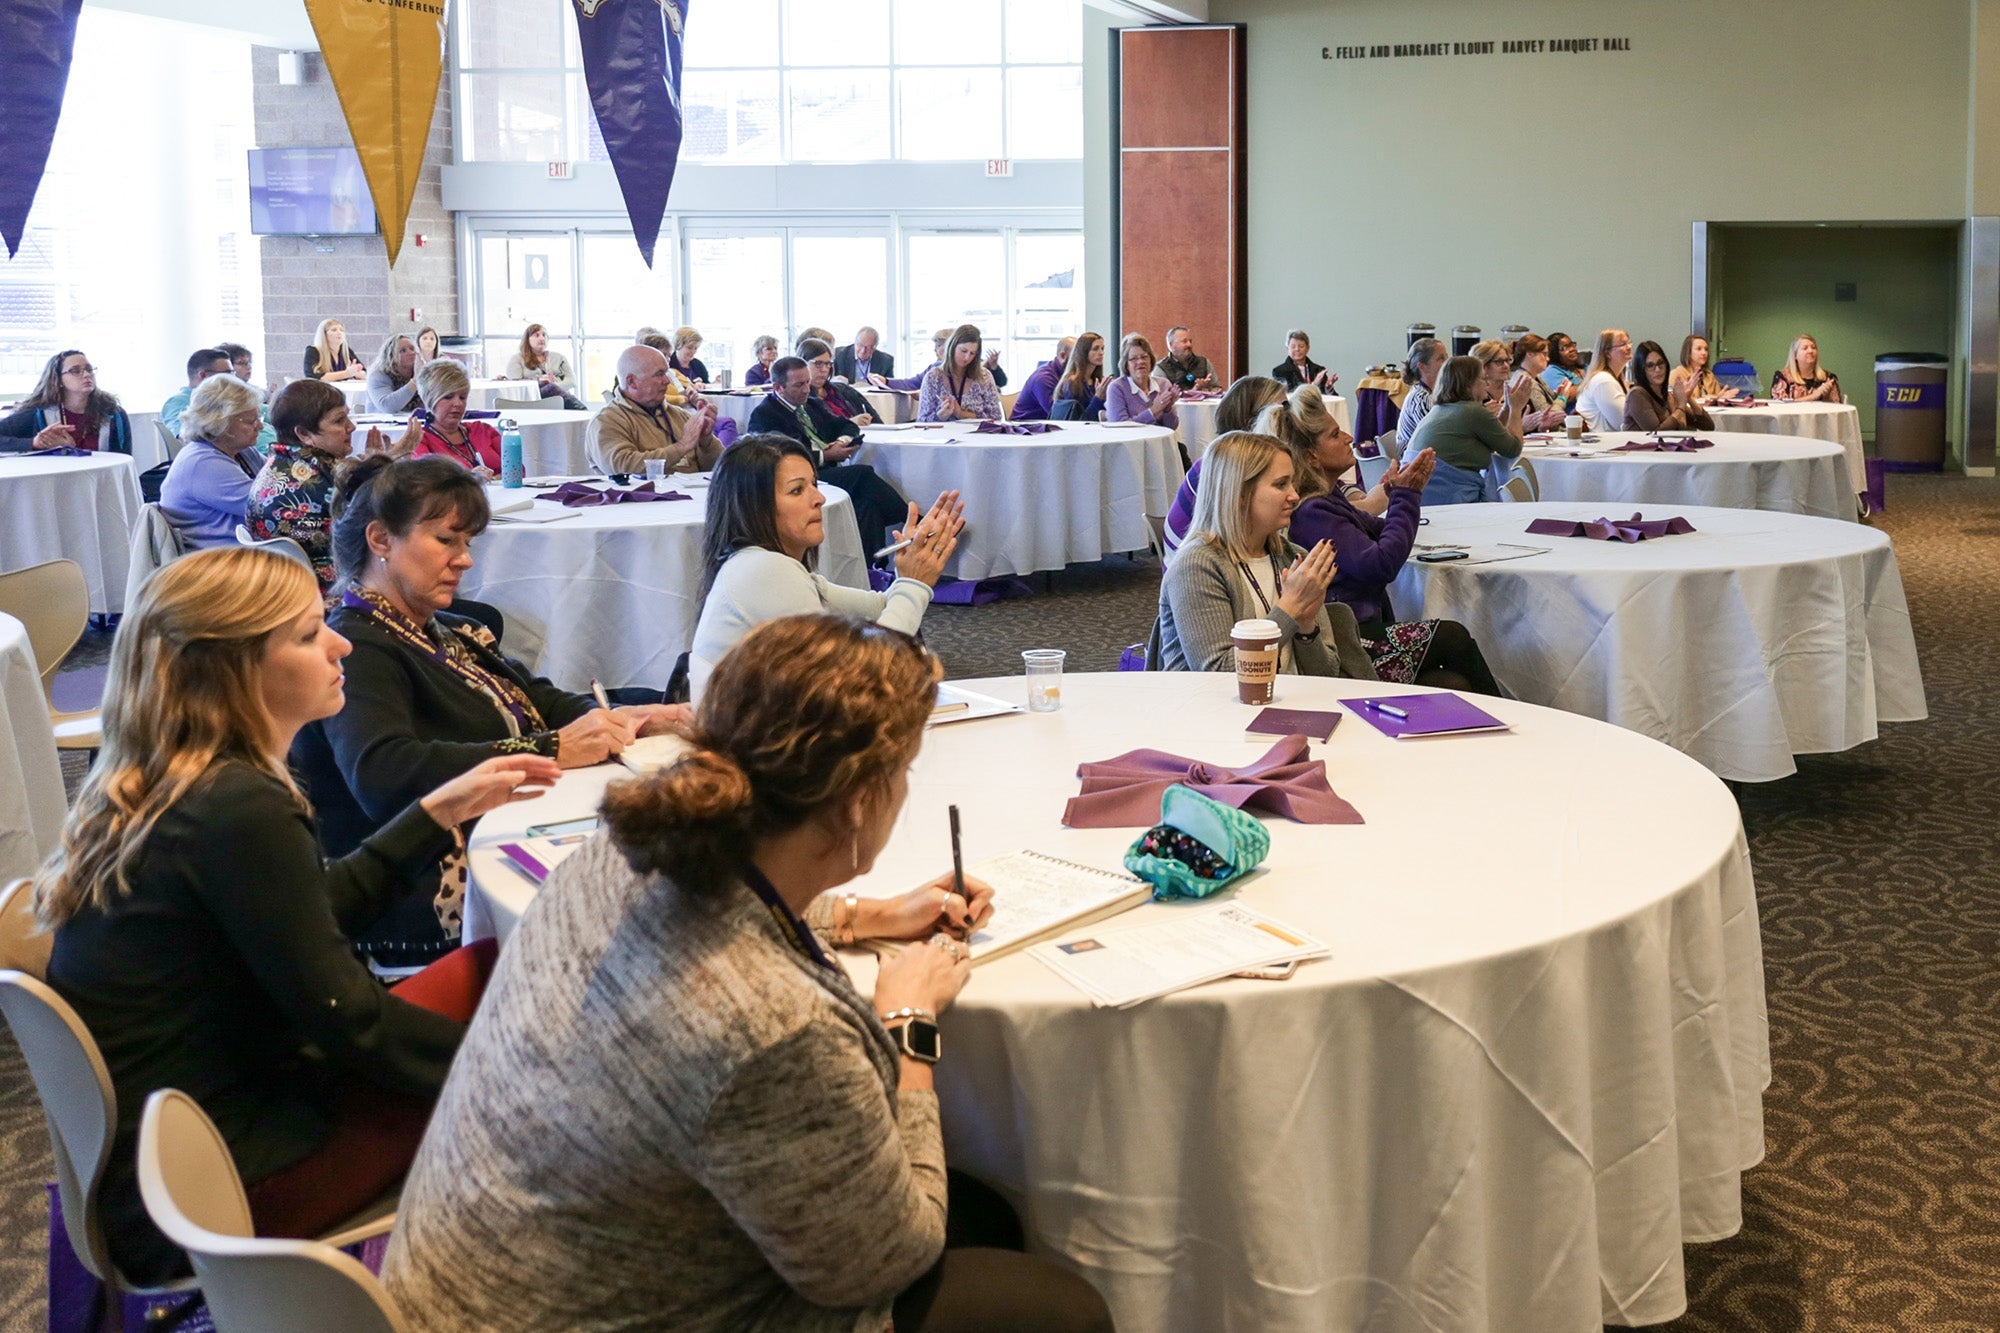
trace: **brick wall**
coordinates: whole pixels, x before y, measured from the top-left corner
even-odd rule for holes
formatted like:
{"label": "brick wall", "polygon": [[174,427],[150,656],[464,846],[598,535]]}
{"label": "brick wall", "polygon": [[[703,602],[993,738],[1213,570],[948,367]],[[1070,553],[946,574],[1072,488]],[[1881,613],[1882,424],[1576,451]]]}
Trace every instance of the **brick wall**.
{"label": "brick wall", "polygon": [[[302,355],[322,318],[337,317],[344,323],[350,345],[368,357],[390,333],[411,331],[410,308],[420,308],[425,321],[446,334],[457,332],[458,292],[455,242],[451,219],[441,204],[441,169],[451,152],[451,117],[448,90],[441,90],[400,256],[393,270],[389,265],[383,237],[260,237],[263,280],[265,350],[260,369],[272,374],[299,375]],[[285,87],[278,82],[278,51],[253,48],[256,143],[261,147],[346,144],[351,138],[324,63],[315,55],[302,58],[301,83]],[[425,235],[426,246],[415,245],[417,234]]]}

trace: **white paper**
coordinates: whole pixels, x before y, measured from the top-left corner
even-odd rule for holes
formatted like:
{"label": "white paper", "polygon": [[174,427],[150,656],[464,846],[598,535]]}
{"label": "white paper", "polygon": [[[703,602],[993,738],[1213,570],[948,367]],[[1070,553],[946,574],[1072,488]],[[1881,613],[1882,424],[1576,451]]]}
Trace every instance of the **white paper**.
{"label": "white paper", "polygon": [[1022,708],[974,691],[967,690],[941,683],[937,688],[937,706],[944,708],[957,704],[965,704],[963,708],[953,708],[944,712],[935,712],[926,725],[932,727],[982,718],[1023,712]]}
{"label": "white paper", "polygon": [[550,502],[542,501],[531,501],[527,507],[503,511],[496,509],[493,513],[493,521],[503,523],[546,524],[576,517],[579,511]]}
{"label": "white paper", "polygon": [[1113,871],[1076,865],[1022,850],[967,867],[967,874],[994,887],[993,916],[968,940],[975,964],[1019,948],[1052,931],[1097,920],[1138,904],[1151,896],[1150,886],[1121,870]]}
{"label": "white paper", "polygon": [[1318,940],[1232,901],[1210,908],[1182,912],[1169,919],[1033,946],[1028,952],[1105,1007],[1122,1007],[1231,975],[1245,969],[1326,956],[1331,952]]}

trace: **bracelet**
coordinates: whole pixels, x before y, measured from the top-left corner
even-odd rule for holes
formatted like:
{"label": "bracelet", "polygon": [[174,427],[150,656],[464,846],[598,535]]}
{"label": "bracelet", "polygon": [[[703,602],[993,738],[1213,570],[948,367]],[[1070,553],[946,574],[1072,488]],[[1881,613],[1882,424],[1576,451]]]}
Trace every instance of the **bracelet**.
{"label": "bracelet", "polygon": [[910,1019],[921,1019],[932,1023],[936,1023],[936,1014],[927,1009],[916,1007],[903,1007],[880,1017],[885,1028],[897,1025],[900,1021]]}
{"label": "bracelet", "polygon": [[835,906],[833,924],[828,932],[831,942],[837,946],[852,945],[855,941],[855,923],[858,916],[858,895],[854,893],[844,894]]}

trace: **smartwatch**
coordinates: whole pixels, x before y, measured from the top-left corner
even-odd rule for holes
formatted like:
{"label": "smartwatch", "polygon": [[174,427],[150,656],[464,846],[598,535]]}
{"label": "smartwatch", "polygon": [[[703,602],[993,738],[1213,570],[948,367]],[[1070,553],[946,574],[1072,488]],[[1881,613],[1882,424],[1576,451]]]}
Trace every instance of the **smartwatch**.
{"label": "smartwatch", "polygon": [[894,1011],[883,1018],[884,1025],[900,1053],[928,1065],[937,1063],[942,1053],[941,1035],[932,1015],[926,1010],[906,1008]]}

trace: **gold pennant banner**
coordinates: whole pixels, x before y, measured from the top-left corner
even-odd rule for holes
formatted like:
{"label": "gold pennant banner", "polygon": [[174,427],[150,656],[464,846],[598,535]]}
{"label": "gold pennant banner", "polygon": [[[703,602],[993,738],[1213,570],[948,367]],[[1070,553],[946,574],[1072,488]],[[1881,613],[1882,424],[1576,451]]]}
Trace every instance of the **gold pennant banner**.
{"label": "gold pennant banner", "polygon": [[446,0],[304,0],[380,219],[391,266],[398,258],[440,88],[445,40]]}

